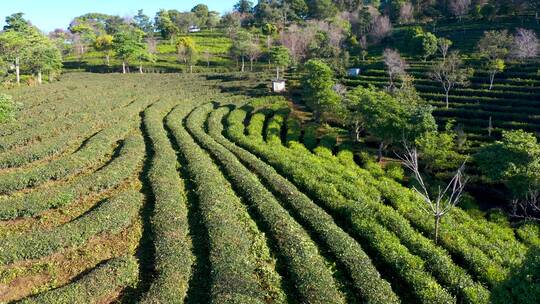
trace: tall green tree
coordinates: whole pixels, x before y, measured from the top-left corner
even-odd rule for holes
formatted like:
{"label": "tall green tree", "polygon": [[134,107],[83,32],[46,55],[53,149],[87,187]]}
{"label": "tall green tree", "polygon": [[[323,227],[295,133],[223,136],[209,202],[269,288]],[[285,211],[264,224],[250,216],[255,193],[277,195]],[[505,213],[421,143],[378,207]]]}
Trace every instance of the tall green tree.
{"label": "tall green tree", "polygon": [[307,2],[309,14],[309,17],[316,19],[325,20],[323,19],[331,18],[335,16],[337,12],[337,8],[335,4],[330,0],[308,0]]}
{"label": "tall green tree", "polygon": [[484,67],[487,71],[489,75],[490,86],[489,89],[492,89],[496,74],[504,71],[505,67],[505,62],[508,57],[513,42],[513,38],[506,29],[501,31],[486,31],[478,43],[478,50],[480,55],[485,61]]}
{"label": "tall green tree", "polygon": [[154,33],[154,26],[152,22],[152,21],[148,15],[147,16],[141,8],[133,19],[135,26],[139,28],[141,30],[146,33],[147,36],[152,36]]}
{"label": "tall green tree", "polygon": [[248,31],[244,30],[240,30],[233,39],[232,44],[229,51],[235,57],[241,59],[241,72],[245,72],[245,59],[248,55],[250,47],[253,37]]}
{"label": "tall green tree", "polygon": [[6,24],[3,29],[4,31],[8,31],[10,30],[18,32],[20,32],[24,31],[30,27],[30,22],[23,18],[24,14],[25,13],[15,13],[5,18],[5,24]]}
{"label": "tall green tree", "polygon": [[514,131],[503,131],[502,140],[496,142],[482,147],[475,156],[476,162],[484,175],[490,182],[503,182],[517,200],[524,197],[530,189],[535,190],[540,189],[540,145],[535,135],[521,130]]}
{"label": "tall green tree", "polygon": [[313,111],[316,121],[320,120],[324,112],[330,111],[336,109],[339,103],[340,99],[339,95],[333,89],[335,85],[334,72],[327,64],[320,60],[315,59],[311,59],[304,65],[305,74],[302,78],[303,97],[306,103]]}
{"label": "tall green tree", "polygon": [[248,0],[239,0],[234,6],[234,10],[239,13],[244,14],[249,14],[253,13],[253,2]]}
{"label": "tall green tree", "polygon": [[168,11],[166,10],[160,10],[156,15],[154,23],[156,29],[160,34],[163,39],[171,39],[179,34],[180,30],[177,26],[172,20]]}
{"label": "tall green tree", "polygon": [[194,7],[193,7],[191,11],[195,16],[197,20],[197,25],[200,27],[205,27],[207,24],[210,12],[208,6],[204,4],[199,4]]}
{"label": "tall green tree", "polygon": [[51,81],[53,77],[53,73],[60,70],[62,66],[62,58],[59,49],[50,41],[43,37],[43,39],[37,43],[34,42],[26,51],[25,60],[25,65],[33,74],[37,75],[37,80],[40,85],[42,82],[42,75],[46,72],[49,76],[49,81]]}
{"label": "tall green tree", "polygon": [[411,102],[411,99],[398,94],[395,97],[384,91],[373,87],[366,88],[359,86],[346,95],[350,102],[358,105],[362,123],[366,131],[379,140],[378,159],[380,162],[383,156],[383,152],[392,142],[404,140],[413,141],[427,132],[436,130],[436,124],[432,114],[432,108],[422,103]]}
{"label": "tall green tree", "polygon": [[129,30],[119,32],[114,35],[113,44],[113,48],[115,52],[117,58],[121,60],[122,64],[122,71],[125,75],[128,70],[128,66],[129,62],[137,57],[146,47],[143,38],[145,33],[138,29],[131,29]]}
{"label": "tall green tree", "polygon": [[272,63],[275,65],[276,69],[276,80],[280,80],[280,70],[285,69],[289,66],[292,62],[291,56],[289,51],[286,47],[280,46],[275,46],[277,47],[272,47],[269,52],[269,56]]}

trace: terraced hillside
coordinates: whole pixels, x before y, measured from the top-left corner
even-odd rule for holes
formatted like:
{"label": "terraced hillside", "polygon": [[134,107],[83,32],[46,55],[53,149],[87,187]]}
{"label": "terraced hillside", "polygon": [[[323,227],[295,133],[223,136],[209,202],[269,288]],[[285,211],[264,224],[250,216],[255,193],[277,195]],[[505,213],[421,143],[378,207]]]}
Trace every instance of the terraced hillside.
{"label": "terraced hillside", "polygon": [[[410,66],[407,72],[414,77],[414,84],[420,95],[436,108],[434,114],[441,126],[450,119],[454,119],[463,126],[471,140],[473,150],[484,142],[489,141],[500,136],[501,130],[516,129],[522,129],[532,132],[540,132],[540,111],[538,105],[540,98],[540,65],[538,60],[528,60],[521,62],[515,60],[507,62],[505,71],[496,75],[493,88],[489,91],[489,77],[483,66],[482,60],[476,58],[476,46],[485,31],[491,30],[512,29],[521,27],[534,30],[539,34],[540,28],[536,22],[510,19],[490,23],[475,21],[469,21],[462,23],[451,23],[434,26],[430,25],[425,27],[425,31],[432,31],[439,37],[445,37],[451,39],[453,43],[451,50],[458,50],[464,58],[467,66],[473,68],[475,72],[468,87],[459,87],[450,91],[449,108],[446,108],[444,91],[440,83],[428,78],[428,73],[433,63],[430,59],[425,62],[403,51]],[[384,87],[388,85],[388,77],[382,60],[378,55],[382,52],[380,45],[369,52],[376,56],[369,62],[360,63],[362,74],[357,77],[343,79],[343,83],[349,87],[373,85],[379,87]],[[391,42],[385,47],[398,48],[403,44],[405,27],[397,30]],[[492,139],[487,135],[491,117]]]}
{"label": "terraced hillside", "polygon": [[468,303],[506,303],[539,294],[515,292],[512,287],[535,274],[529,265],[537,263],[540,234],[538,226],[528,225],[513,228],[471,216],[457,208],[443,222],[440,243],[433,242],[432,220],[418,208],[419,197],[383,173],[356,166],[349,151],[344,150],[335,155],[323,145],[308,151],[285,102],[278,98],[251,98],[241,93],[260,92],[261,83],[235,75],[210,76],[162,75],[111,75],[67,74],[62,81],[46,86],[9,91],[22,105],[17,122],[6,125],[1,131],[0,210],[0,302],[47,303]]}

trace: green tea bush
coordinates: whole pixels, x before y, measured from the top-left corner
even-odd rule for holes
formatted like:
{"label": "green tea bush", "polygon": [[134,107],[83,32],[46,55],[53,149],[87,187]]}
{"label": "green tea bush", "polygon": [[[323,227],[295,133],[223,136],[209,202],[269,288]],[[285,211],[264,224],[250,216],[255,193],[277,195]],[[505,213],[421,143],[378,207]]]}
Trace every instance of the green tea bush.
{"label": "green tea bush", "polygon": [[7,122],[13,119],[14,120],[16,107],[11,96],[6,94],[0,94],[0,124]]}
{"label": "green tea bush", "polygon": [[[263,286],[268,286],[270,294],[268,298],[274,299],[278,302],[283,302],[284,298],[279,289],[279,279],[274,276],[273,269],[267,269],[272,262],[266,243],[265,237],[261,235],[242,204],[223,175],[213,163],[211,159],[194,141],[182,126],[183,117],[190,111],[179,106],[167,117],[167,125],[171,130],[183,156],[187,160],[186,169],[189,176],[196,185],[196,191],[199,202],[199,207],[203,223],[208,231],[208,239],[210,251],[209,258],[212,266],[211,277],[211,299],[217,303],[232,301],[236,303],[264,303],[267,296]],[[266,274],[261,277],[257,276],[258,272]]]}
{"label": "green tea bush", "polygon": [[214,139],[232,152],[243,163],[260,177],[272,191],[278,195],[288,208],[292,209],[302,224],[306,223],[310,230],[314,231],[330,250],[339,262],[343,264],[352,278],[359,297],[364,299],[366,303],[399,303],[399,299],[392,290],[390,284],[381,278],[369,257],[355,240],[344,231],[339,228],[331,217],[286,179],[280,175],[271,167],[250,153],[230,142],[222,135],[223,127],[221,120],[228,109],[222,108],[210,114],[208,122],[209,133]]}
{"label": "green tea bush", "polygon": [[40,258],[57,252],[67,247],[76,247],[82,245],[92,237],[102,233],[108,233],[115,234],[120,232],[131,224],[138,214],[143,202],[143,195],[134,191],[127,191],[101,203],[94,209],[73,221],[50,230],[42,230],[20,235],[9,236],[0,240],[0,266],[18,261]]}
{"label": "green tea bush", "polygon": [[275,241],[280,253],[284,258],[286,264],[302,302],[311,303],[344,303],[344,300],[340,294],[329,270],[326,266],[316,246],[311,240],[309,236],[299,224],[292,219],[288,212],[282,208],[273,195],[259,182],[258,178],[240,163],[232,153],[213,141],[201,128],[207,114],[212,108],[208,106],[202,106],[191,113],[187,120],[187,127],[199,143],[215,157],[225,172],[230,177],[240,193],[245,197],[246,201],[257,213],[267,228],[269,236]]}

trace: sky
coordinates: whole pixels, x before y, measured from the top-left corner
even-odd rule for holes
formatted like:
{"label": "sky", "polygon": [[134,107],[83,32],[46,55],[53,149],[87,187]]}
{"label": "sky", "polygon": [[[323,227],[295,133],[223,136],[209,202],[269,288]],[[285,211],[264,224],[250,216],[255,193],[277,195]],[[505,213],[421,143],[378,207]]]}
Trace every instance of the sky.
{"label": "sky", "polygon": [[176,9],[182,11],[189,10],[199,3],[203,3],[209,6],[210,10],[214,10],[222,13],[231,10],[237,0],[46,0],[0,0],[0,27],[3,27],[5,17],[14,13],[23,12],[26,18],[43,31],[48,32],[58,28],[67,28],[70,22],[74,17],[93,12],[104,13],[112,15],[127,16],[132,16],[136,14],[139,9],[143,9],[146,15],[153,17],[159,9]]}

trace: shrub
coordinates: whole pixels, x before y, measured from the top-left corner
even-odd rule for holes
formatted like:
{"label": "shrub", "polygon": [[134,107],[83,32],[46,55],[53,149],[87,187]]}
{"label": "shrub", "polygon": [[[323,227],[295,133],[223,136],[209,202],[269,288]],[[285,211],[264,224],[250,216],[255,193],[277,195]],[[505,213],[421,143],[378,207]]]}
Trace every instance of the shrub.
{"label": "shrub", "polygon": [[15,118],[15,105],[10,95],[2,94],[0,94],[0,124],[3,123],[10,121]]}

